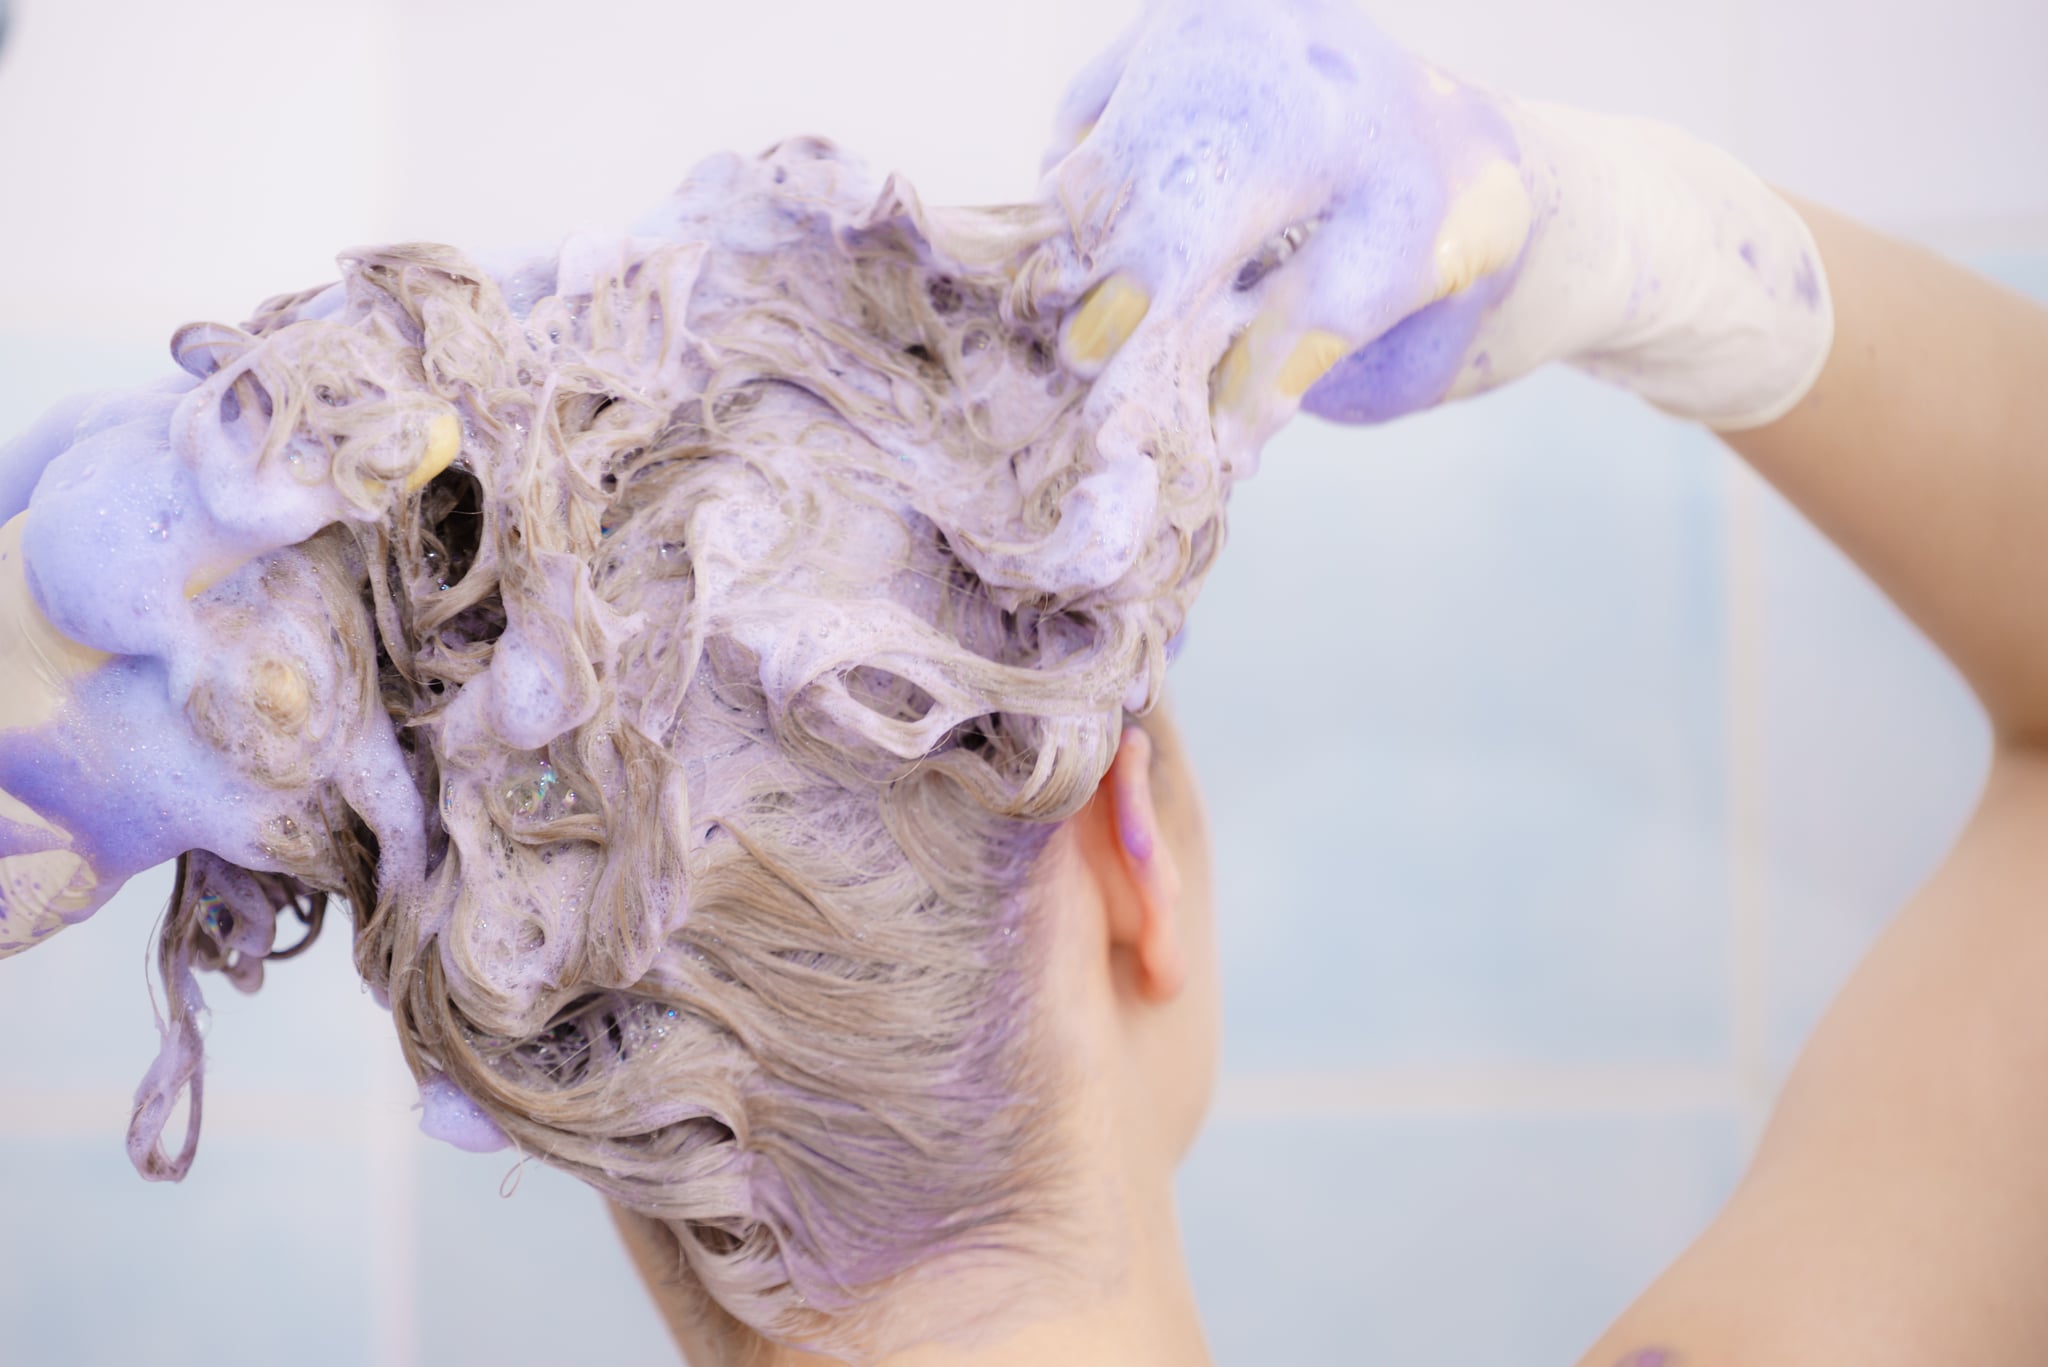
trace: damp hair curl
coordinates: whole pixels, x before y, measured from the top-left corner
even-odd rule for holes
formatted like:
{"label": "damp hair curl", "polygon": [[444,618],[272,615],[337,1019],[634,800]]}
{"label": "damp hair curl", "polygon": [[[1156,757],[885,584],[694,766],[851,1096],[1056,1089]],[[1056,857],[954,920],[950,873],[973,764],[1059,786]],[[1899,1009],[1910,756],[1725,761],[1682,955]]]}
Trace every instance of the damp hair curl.
{"label": "damp hair curl", "polygon": [[[391,1012],[413,1074],[457,1086],[516,1145],[670,1230],[682,1279],[737,1324],[776,1340],[859,1358],[892,1333],[873,1318],[879,1291],[913,1268],[1018,1249],[1060,1179],[1049,1137],[1058,1082],[1036,1040],[1031,873],[1055,825],[1083,805],[1110,762],[1126,714],[1156,703],[1167,647],[1223,538],[1223,498],[1205,424],[1169,412],[1144,455],[1151,498],[1115,581],[1080,587],[1047,548],[1075,546],[1071,490],[1103,464],[1084,413],[1088,384],[1059,362],[1044,209],[930,212],[896,179],[877,188],[829,143],[802,140],[703,166],[640,235],[589,234],[494,270],[449,247],[411,244],[349,252],[339,284],[268,301],[243,327],[187,327],[174,349],[253,454],[342,491],[351,516],[199,600],[227,639],[265,641],[267,685],[196,691],[187,711],[201,734],[294,803],[253,871],[199,850],[185,858],[160,942],[165,1050],[139,1092],[130,1149],[146,1175],[181,1177],[197,1143],[199,969],[253,989],[282,937],[302,946],[335,894],[349,902],[358,971]],[[408,803],[377,802],[338,775],[349,737],[389,733],[405,758]],[[453,422],[459,453],[420,488],[403,488],[424,444]],[[161,1142],[173,1097],[191,1088],[194,1120],[178,1153]]]}

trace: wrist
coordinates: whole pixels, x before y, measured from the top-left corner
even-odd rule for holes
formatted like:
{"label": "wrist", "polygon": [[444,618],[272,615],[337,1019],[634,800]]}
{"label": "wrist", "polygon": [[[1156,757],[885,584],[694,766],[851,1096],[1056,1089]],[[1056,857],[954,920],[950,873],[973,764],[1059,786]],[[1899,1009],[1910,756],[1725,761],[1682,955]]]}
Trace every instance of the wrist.
{"label": "wrist", "polygon": [[1504,100],[1534,210],[1531,232],[1514,285],[1480,337],[1496,373],[1511,374],[1557,359],[1627,387],[1668,412],[1724,428],[1762,425],[1792,407],[1816,379],[1832,339],[1832,308],[1818,252],[1798,211],[1728,153],[1665,125],[1641,119],[1597,115],[1541,102]]}

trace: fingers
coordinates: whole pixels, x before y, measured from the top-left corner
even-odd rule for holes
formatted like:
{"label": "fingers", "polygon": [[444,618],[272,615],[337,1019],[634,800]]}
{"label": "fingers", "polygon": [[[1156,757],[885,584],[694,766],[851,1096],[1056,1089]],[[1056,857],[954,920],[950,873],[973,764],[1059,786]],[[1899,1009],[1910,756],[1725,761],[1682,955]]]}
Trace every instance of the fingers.
{"label": "fingers", "polygon": [[1092,378],[1128,340],[1149,311],[1152,297],[1134,277],[1116,274],[1095,287],[1069,317],[1062,330],[1060,345],[1063,361],[1078,374]]}
{"label": "fingers", "polygon": [[[425,435],[413,464],[397,482],[405,495],[416,494],[453,464],[461,452],[461,422],[455,410],[445,408],[428,419]],[[192,546],[192,561],[185,573],[181,591],[187,601],[197,598],[241,569],[250,559],[244,547],[229,555],[211,547]],[[361,480],[362,489],[373,499],[386,496],[390,487],[383,478],[367,477]],[[329,496],[339,493],[330,485]]]}
{"label": "fingers", "polygon": [[8,850],[0,859],[0,959],[26,950],[93,910],[101,901],[98,875],[84,856],[70,848],[71,836],[8,792],[0,789],[0,839]]}
{"label": "fingers", "polygon": [[1311,329],[1297,340],[1280,367],[1275,384],[1283,398],[1298,400],[1351,349],[1347,342],[1336,334],[1320,329]]}
{"label": "fingers", "polygon": [[1055,115],[1053,133],[1041,162],[1041,174],[1047,173],[1085,140],[1101,117],[1122,78],[1143,26],[1142,18],[1130,26],[1111,47],[1096,57],[1073,81]]}
{"label": "fingers", "polygon": [[451,411],[436,415],[429,424],[427,440],[418,463],[403,482],[406,493],[416,492],[449,467],[460,451],[460,427],[455,414]]}
{"label": "fingers", "polygon": [[[1356,271],[1358,247],[1342,217],[1317,227],[1312,240],[1294,241],[1270,270],[1245,269],[1257,291],[1257,312],[1229,343],[1211,378],[1211,414],[1220,448],[1228,461],[1248,453],[1291,418],[1306,394],[1348,355],[1373,338],[1389,334],[1389,344],[1415,345],[1417,355],[1377,370],[1402,381],[1383,403],[1368,394],[1359,403],[1381,417],[1431,403],[1446,390],[1479,321],[1520,257],[1533,225],[1531,200],[1517,166],[1496,158],[1455,188],[1429,252],[1414,272],[1376,284],[1372,294],[1346,298],[1344,279],[1373,279],[1378,273]],[[1097,286],[1074,313],[1063,336],[1063,355],[1083,375],[1098,374],[1153,309],[1160,306],[1131,275],[1119,273]],[[1444,316],[1441,326],[1392,330],[1425,309]]]}
{"label": "fingers", "polygon": [[1257,406],[1268,391],[1286,400],[1297,400],[1352,348],[1342,337],[1321,328],[1294,333],[1277,314],[1263,314],[1233,342],[1216,369],[1211,393],[1212,410],[1218,414],[1244,411]]}
{"label": "fingers", "polygon": [[33,947],[97,905],[98,879],[85,859],[69,849],[54,849],[0,858],[0,959]]}
{"label": "fingers", "polygon": [[[1292,320],[1302,288],[1298,285],[1268,293],[1265,306],[1231,341],[1210,375],[1209,413],[1226,460],[1245,453],[1290,417],[1304,394],[1353,348],[1353,343],[1330,328],[1304,327]],[[1153,312],[1156,300],[1133,275],[1119,273],[1097,284],[1068,316],[1060,335],[1061,360],[1076,373],[1092,380],[1102,374]],[[1165,315],[1156,327],[1171,328],[1174,346],[1194,347],[1203,328],[1191,319],[1179,323]],[[1223,345],[1219,335],[1211,345]]]}
{"label": "fingers", "polygon": [[1269,307],[1234,339],[1213,373],[1210,399],[1211,417],[1219,450],[1226,460],[1239,465],[1297,411],[1303,395],[1353,348],[1349,340],[1325,328],[1302,328],[1291,323],[1286,312]]}
{"label": "fingers", "polygon": [[[49,623],[32,596],[20,543],[24,514],[18,514],[0,526],[0,731],[40,726],[52,719],[70,696],[71,685],[113,657],[71,641]],[[71,836],[12,795],[0,789],[0,830],[8,850],[0,859],[0,958],[21,951],[46,938],[96,905],[97,876],[84,857],[70,849]]]}
{"label": "fingers", "polygon": [[1436,289],[1430,302],[1463,292],[1479,280],[1506,267],[1518,257],[1531,229],[1532,203],[1518,169],[1502,159],[1487,163],[1471,180],[1455,193],[1435,240]]}
{"label": "fingers", "polygon": [[[463,453],[463,423],[453,408],[443,408],[426,421],[426,433],[411,467],[394,482],[406,496],[419,493]],[[186,600],[200,596],[253,560],[245,544],[228,549],[196,542],[187,548],[190,559],[182,584]],[[320,519],[334,521],[345,512],[346,502],[356,502],[334,480],[334,471],[330,469],[325,488],[304,491],[322,507],[296,529],[302,539],[316,532]],[[391,484],[376,475],[363,475],[358,481],[362,495],[376,502],[388,497]]]}
{"label": "fingers", "polygon": [[[1483,323],[1513,281],[1532,228],[1532,202],[1517,165],[1495,156],[1473,173],[1446,185],[1448,204],[1425,254],[1418,254],[1414,271],[1392,273],[1356,266],[1386,260],[1385,249],[1358,235],[1346,219],[1331,223],[1306,249],[1323,277],[1309,293],[1315,317],[1342,319],[1354,347],[1335,354],[1304,339],[1302,358],[1274,374],[1283,399],[1300,402],[1317,415],[1343,422],[1380,422],[1429,407],[1459,392],[1462,375],[1475,385],[1494,375],[1483,359],[1469,366]],[[1271,432],[1272,420],[1254,411],[1240,421],[1252,434]],[[1371,288],[1347,294],[1346,281],[1368,281]],[[1312,376],[1309,389],[1291,392],[1303,375]]]}
{"label": "fingers", "polygon": [[0,525],[0,668],[7,676],[0,686],[0,731],[37,726],[47,723],[68,696],[71,683],[111,659],[110,655],[80,644],[63,635],[46,619],[29,586],[21,543],[25,512]]}

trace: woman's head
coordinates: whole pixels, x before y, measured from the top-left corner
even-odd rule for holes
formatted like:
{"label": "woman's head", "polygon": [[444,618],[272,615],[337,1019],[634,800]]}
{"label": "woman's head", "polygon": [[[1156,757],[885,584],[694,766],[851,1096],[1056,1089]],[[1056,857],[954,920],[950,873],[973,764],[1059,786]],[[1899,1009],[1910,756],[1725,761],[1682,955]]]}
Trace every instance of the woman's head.
{"label": "woman's head", "polygon": [[[850,1236],[849,1251],[882,1234],[890,1245],[844,1308],[771,1328],[734,1305],[696,1266],[691,1227],[613,1198],[623,1234],[692,1361],[752,1360],[736,1350],[763,1328],[783,1342],[858,1358],[930,1337],[1000,1333],[1127,1281],[1148,1256],[1146,1223],[1169,1207],[1171,1172],[1198,1130],[1213,1079],[1219,1014],[1205,823],[1199,791],[1169,713],[1163,706],[1126,730],[1108,775],[1074,816],[1034,834],[1035,860],[1014,872],[1022,894],[1001,899],[1013,918],[940,912],[960,924],[960,935],[913,926],[882,956],[803,910],[767,938],[764,954],[787,958],[792,944],[818,944],[881,967],[856,985],[834,983],[858,1017],[847,1029],[823,1016],[819,981],[761,974],[779,997],[803,1002],[792,1028],[814,1037],[764,1039],[747,1057],[748,1069],[780,1069],[796,1058],[824,1072],[760,1119],[778,1130],[775,1161],[824,1176],[804,1217]],[[719,995],[750,1016],[774,1010],[755,988],[727,984]],[[899,1129],[909,1119],[946,1137],[935,1146]],[[960,1019],[960,1042],[927,1019]],[[752,904],[735,902],[733,917],[752,922]],[[907,993],[897,988],[906,976],[928,979]],[[902,1056],[878,1067],[875,1055],[893,1048]]]}
{"label": "woman's head", "polygon": [[[1099,1176],[1075,1162],[1076,1115],[1102,1103],[1103,1031],[1121,1031],[1161,1093],[1148,1122],[1176,1152],[1204,1096],[1214,997],[1179,985],[1208,942],[1199,807],[1176,740],[1156,711],[1166,654],[1221,539],[1224,486],[1178,375],[1161,377],[1157,431],[1136,469],[1098,456],[1083,383],[1061,366],[1033,254],[1055,226],[1037,211],[932,215],[894,182],[877,197],[827,145],[806,141],[701,168],[642,238],[585,237],[494,276],[447,249],[403,246],[353,255],[342,286],[272,301],[246,330],[188,329],[178,349],[224,423],[254,424],[253,449],[360,495],[364,516],[271,560],[266,614],[249,613],[246,587],[220,595],[225,648],[267,649],[249,695],[195,694],[193,722],[219,746],[308,796],[265,877],[192,857],[163,944],[172,1025],[134,1136],[144,1165],[181,1171],[156,1145],[169,1098],[197,1058],[181,1006],[197,997],[188,969],[260,963],[285,891],[345,891],[356,908],[356,962],[391,1010],[414,1073],[474,1105],[521,1150],[565,1168],[668,1233],[679,1287],[704,1311],[780,1340],[859,1354],[947,1326],[891,1292],[912,1272],[1038,1259],[1090,1207]],[[389,801],[342,776],[357,731],[393,735],[419,800]],[[453,429],[455,463],[383,517],[391,453]]]}

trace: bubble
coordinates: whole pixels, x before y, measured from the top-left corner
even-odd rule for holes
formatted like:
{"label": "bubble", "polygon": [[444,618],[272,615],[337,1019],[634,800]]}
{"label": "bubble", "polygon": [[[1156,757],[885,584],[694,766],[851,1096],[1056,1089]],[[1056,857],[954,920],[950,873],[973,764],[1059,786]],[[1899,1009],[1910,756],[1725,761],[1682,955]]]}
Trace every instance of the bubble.
{"label": "bubble", "polygon": [[234,914],[218,895],[209,893],[201,897],[197,904],[204,926],[217,939],[223,939],[232,934],[235,923]]}
{"label": "bubble", "polygon": [[[748,859],[760,838],[855,845],[839,813],[813,813],[827,768],[838,796],[871,803],[870,777],[903,774],[934,757],[987,766],[994,790],[1034,820],[1053,820],[1117,707],[1193,597],[1222,517],[1204,394],[1181,394],[1165,360],[1126,378],[1120,406],[1177,436],[1122,429],[1100,442],[1089,382],[1057,354],[1058,296],[1021,300],[1024,275],[950,257],[908,204],[879,206],[872,187],[771,163],[704,195],[706,216],[661,239],[622,238],[584,250],[592,286],[581,304],[552,295],[553,267],[525,275],[515,321],[489,279],[448,270],[452,247],[366,248],[329,320],[282,323],[249,345],[281,412],[305,424],[280,453],[300,487],[265,469],[226,482],[259,519],[290,505],[321,517],[215,596],[262,609],[230,677],[268,655],[308,662],[304,724],[269,723],[303,744],[304,771],[250,790],[219,844],[322,889],[380,894],[358,956],[381,999],[410,1000],[417,983],[376,983],[394,934],[439,942],[451,1009],[478,1022],[467,1059],[430,1054],[461,1077],[491,1050],[534,1086],[561,1084],[691,1032],[677,1007],[610,998],[586,1011],[576,993],[647,981],[703,951],[675,943],[699,864]],[[460,412],[463,471],[335,520],[327,472],[346,469],[363,486],[405,477],[403,434],[431,404]],[[452,1081],[427,1080],[422,1118],[458,1130],[476,1106]],[[132,544],[159,496],[99,489]],[[1019,255],[1039,249],[1011,216],[980,225]],[[854,828],[857,858],[882,862],[892,833]],[[208,936],[234,934],[229,907],[208,902],[197,911]],[[228,736],[222,766],[246,763],[250,738]],[[202,628],[184,648],[218,652],[223,638]],[[304,652],[266,641],[296,622]],[[234,402],[250,411],[270,402],[253,386]],[[878,934],[861,953],[879,959],[895,939]]]}
{"label": "bubble", "polygon": [[508,788],[504,795],[506,804],[516,818],[537,825],[550,823],[578,813],[581,801],[575,789],[562,779],[550,763],[543,760],[533,774]]}
{"label": "bubble", "polygon": [[420,1128],[424,1134],[466,1152],[483,1153],[499,1151],[509,1146],[510,1141],[498,1126],[469,1095],[443,1073],[432,1073],[420,1083],[418,1108],[421,1112]]}

